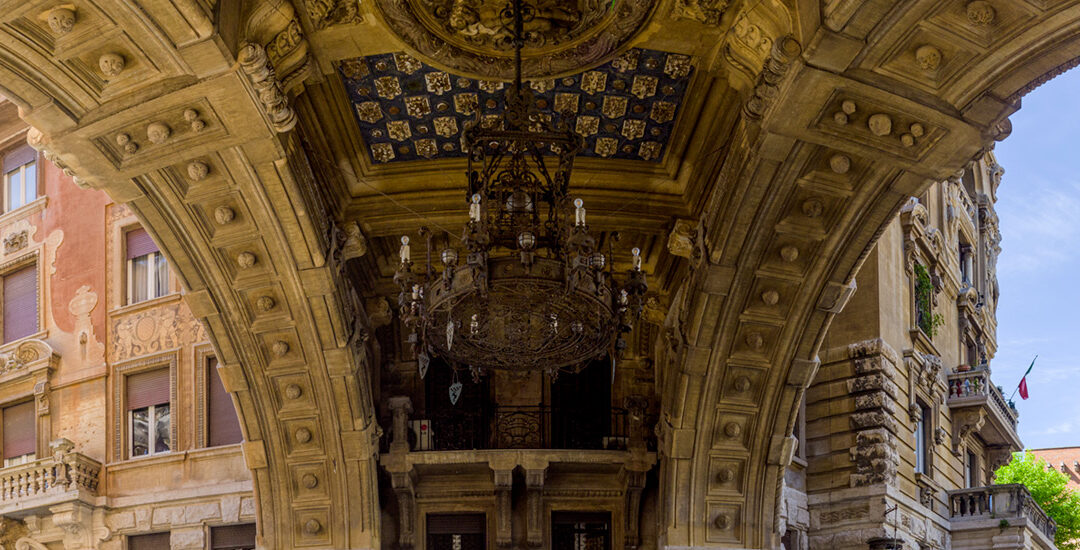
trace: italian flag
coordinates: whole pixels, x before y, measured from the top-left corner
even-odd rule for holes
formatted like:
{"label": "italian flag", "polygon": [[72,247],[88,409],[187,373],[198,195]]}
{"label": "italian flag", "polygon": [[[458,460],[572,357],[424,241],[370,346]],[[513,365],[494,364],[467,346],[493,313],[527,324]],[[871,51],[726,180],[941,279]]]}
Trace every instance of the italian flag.
{"label": "italian flag", "polygon": [[1023,400],[1027,400],[1029,396],[1028,390],[1026,382],[1026,377],[1031,371],[1033,367],[1037,354],[1022,378],[1020,382],[1018,387],[1020,396]]}

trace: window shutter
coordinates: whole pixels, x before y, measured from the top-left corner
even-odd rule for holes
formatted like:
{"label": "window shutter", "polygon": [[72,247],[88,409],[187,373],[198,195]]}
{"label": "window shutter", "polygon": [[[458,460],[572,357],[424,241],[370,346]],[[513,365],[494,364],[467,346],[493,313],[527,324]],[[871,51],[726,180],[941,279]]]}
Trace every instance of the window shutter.
{"label": "window shutter", "polygon": [[231,550],[254,549],[256,541],[256,528],[255,524],[244,524],[242,525],[232,525],[213,527],[211,529],[211,550]]}
{"label": "window shutter", "polygon": [[242,435],[237,415],[231,397],[224,387],[218,372],[216,358],[210,358],[208,366],[207,384],[208,388],[208,433],[207,442],[209,447],[233,444],[242,442]]}
{"label": "window shutter", "polygon": [[170,379],[168,367],[147,372],[138,373],[127,377],[126,384],[127,410],[135,410],[153,405],[168,404],[170,400]]}
{"label": "window shutter", "polygon": [[8,459],[36,452],[36,419],[34,401],[3,408],[3,458]]}
{"label": "window shutter", "polygon": [[4,278],[3,290],[4,294],[3,306],[4,342],[10,342],[37,333],[38,324],[37,275],[36,264],[10,274]]}
{"label": "window shutter", "polygon": [[127,540],[127,550],[170,550],[170,532],[152,534],[129,536]]}
{"label": "window shutter", "polygon": [[126,259],[128,260],[148,254],[159,250],[156,244],[144,228],[139,228],[128,232],[126,235]]}
{"label": "window shutter", "polygon": [[23,165],[33,162],[36,158],[37,152],[28,145],[26,145],[10,152],[3,157],[3,171],[5,175]]}

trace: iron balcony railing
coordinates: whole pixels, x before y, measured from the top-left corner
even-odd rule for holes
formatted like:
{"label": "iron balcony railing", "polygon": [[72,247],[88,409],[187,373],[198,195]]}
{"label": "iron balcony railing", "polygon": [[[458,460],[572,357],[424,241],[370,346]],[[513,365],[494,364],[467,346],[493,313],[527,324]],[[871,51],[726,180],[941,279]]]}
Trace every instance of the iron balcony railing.
{"label": "iron balcony railing", "polygon": [[500,406],[483,411],[457,409],[436,411],[431,416],[431,450],[508,449],[590,449],[625,450],[628,444],[629,428],[626,409],[611,408],[609,415],[542,406]]}

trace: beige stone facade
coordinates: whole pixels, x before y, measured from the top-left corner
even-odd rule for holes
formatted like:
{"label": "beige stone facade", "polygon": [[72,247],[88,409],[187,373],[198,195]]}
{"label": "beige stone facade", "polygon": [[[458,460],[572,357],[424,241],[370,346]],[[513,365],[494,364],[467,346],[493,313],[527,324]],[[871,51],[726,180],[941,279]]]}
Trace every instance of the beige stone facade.
{"label": "beige stone facade", "polygon": [[[24,160],[37,171],[31,186],[36,197],[23,206],[8,209],[0,219],[0,234],[4,235],[3,280],[29,266],[36,274],[34,330],[13,339],[7,331],[1,351],[6,359],[0,381],[0,405],[5,415],[14,414],[18,405],[29,400],[35,407],[34,450],[15,459],[5,447],[5,467],[0,470],[0,513],[3,517],[3,544],[16,548],[127,548],[132,536],[165,532],[173,548],[207,548],[212,526],[255,522],[251,477],[242,457],[240,443],[211,446],[208,437],[209,384],[220,383],[208,376],[213,351],[205,331],[184,303],[175,273],[158,277],[160,287],[142,297],[128,292],[141,283],[129,268],[126,237],[141,225],[129,208],[112,203],[99,191],[79,189],[61,170],[35,152]],[[167,372],[166,419],[159,433],[165,453],[140,452],[127,401],[131,376],[146,372]],[[18,118],[14,104],[0,99],[1,153],[6,160],[26,149],[27,126]],[[4,318],[8,325],[20,320],[13,312]],[[8,417],[3,427],[17,428]],[[16,444],[8,435],[4,445]]]}
{"label": "beige stone facade", "polygon": [[[562,538],[605,537],[613,548],[890,548],[1018,548],[1048,547],[1047,526],[1019,488],[984,489],[992,466],[1017,447],[1014,414],[988,377],[995,350],[994,189],[1000,174],[988,152],[1011,132],[1010,117],[1026,94],[1080,60],[1080,3],[1072,0],[823,0],[635,0],[559,2],[531,0],[522,67],[543,117],[569,117],[583,141],[569,190],[588,204],[591,229],[610,245],[605,261],[623,271],[638,247],[649,283],[648,306],[615,365],[594,364],[577,378],[464,379],[460,408],[440,406],[448,372],[434,364],[423,378],[399,320],[394,276],[400,236],[437,228],[431,246],[449,246],[467,214],[461,132],[468,122],[496,115],[514,67],[501,2],[432,0],[71,0],[0,0],[0,93],[7,97],[8,146],[28,142],[71,200],[44,199],[0,219],[12,270],[35,258],[41,295],[39,333],[6,351],[20,373],[0,380],[0,404],[35,400],[36,454],[72,476],[77,487],[32,514],[7,510],[17,548],[133,547],[136,534],[169,531],[172,548],[199,547],[212,527],[256,521],[259,548],[434,548],[447,540],[493,548],[560,547]],[[122,381],[157,368],[169,369],[171,453],[129,460]],[[148,230],[170,263],[173,295],[129,306],[118,251],[136,221]],[[243,443],[207,450],[204,403],[210,354],[239,415]],[[411,429],[421,420],[439,437],[461,427],[454,449],[425,447]]]}

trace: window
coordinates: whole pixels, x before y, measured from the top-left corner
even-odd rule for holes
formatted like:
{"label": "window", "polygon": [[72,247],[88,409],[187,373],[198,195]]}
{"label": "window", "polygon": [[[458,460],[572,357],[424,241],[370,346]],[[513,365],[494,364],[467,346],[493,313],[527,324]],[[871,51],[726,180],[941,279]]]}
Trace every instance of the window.
{"label": "window", "polygon": [[915,441],[916,459],[915,472],[925,474],[930,474],[930,455],[931,451],[929,443],[932,439],[929,432],[932,428],[932,420],[930,410],[931,409],[919,402],[920,414],[915,427]]}
{"label": "window", "polygon": [[170,430],[170,391],[169,368],[129,375],[126,380],[126,393],[129,431],[129,456],[134,457],[163,453],[171,451]]}
{"label": "window", "polygon": [[965,476],[965,483],[968,488],[979,486],[978,475],[978,466],[976,454],[970,450],[968,450],[966,455]]}
{"label": "window", "polygon": [[33,401],[30,401],[6,407],[2,411],[3,449],[4,467],[8,467],[26,463],[34,460],[36,451],[36,415]]}
{"label": "window", "polygon": [[127,536],[127,550],[168,550],[170,547],[170,532],[141,535]]}
{"label": "window", "polygon": [[20,269],[9,274],[3,278],[3,322],[4,344],[32,335],[38,331],[37,269],[35,264]]}
{"label": "window", "polygon": [[242,525],[234,525],[211,527],[211,532],[210,550],[254,550],[256,546],[256,528],[255,524],[244,524]]}
{"label": "window", "polygon": [[552,512],[552,544],[553,550],[577,550],[581,549],[598,550],[611,550],[611,523],[610,512]]}
{"label": "window", "polygon": [[208,396],[207,411],[207,443],[210,447],[240,443],[243,439],[237,415],[231,397],[224,387],[218,372],[216,358],[210,357],[207,363],[207,392]]}
{"label": "window", "polygon": [[486,549],[485,524],[485,516],[481,514],[428,514],[426,519],[427,523],[427,550],[482,550]]}
{"label": "window", "polygon": [[972,286],[974,266],[974,258],[972,246],[965,242],[961,241],[959,248],[959,253],[961,273],[961,282],[967,286]]}
{"label": "window", "polygon": [[4,199],[4,212],[11,211],[21,207],[35,200],[38,196],[37,157],[36,151],[28,146],[24,146],[11,152],[4,156],[3,161]]}
{"label": "window", "polygon": [[168,293],[169,277],[167,262],[150,236],[144,229],[139,228],[129,231],[126,235],[127,289],[127,303],[132,304],[163,296]]}

